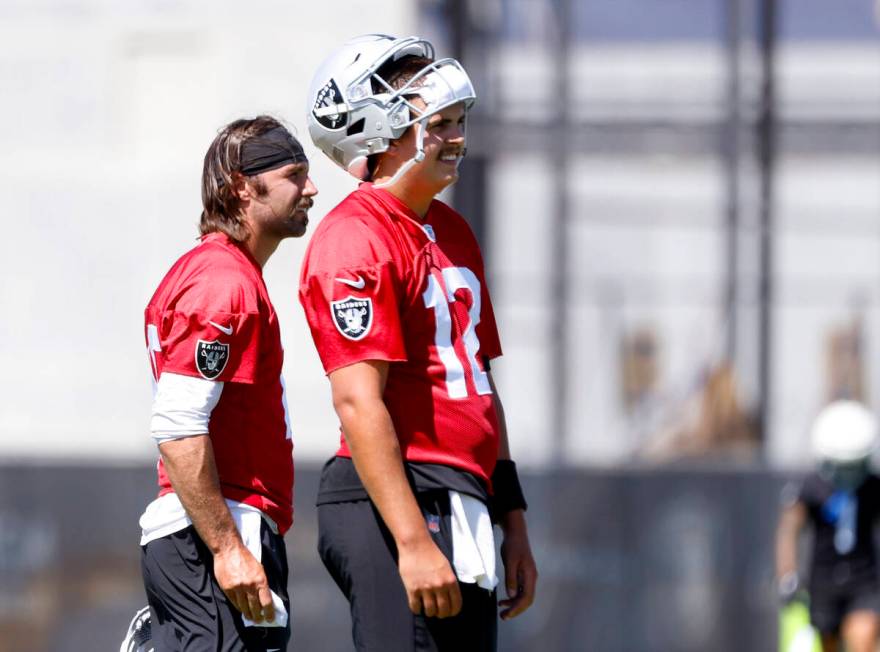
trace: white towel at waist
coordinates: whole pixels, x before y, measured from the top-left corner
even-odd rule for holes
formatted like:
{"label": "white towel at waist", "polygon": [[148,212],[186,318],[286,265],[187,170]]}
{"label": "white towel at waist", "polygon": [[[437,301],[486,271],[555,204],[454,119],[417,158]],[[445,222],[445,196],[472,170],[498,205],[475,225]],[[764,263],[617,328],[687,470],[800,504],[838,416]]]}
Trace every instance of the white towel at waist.
{"label": "white towel at waist", "polygon": [[486,505],[481,501],[471,496],[450,490],[449,493],[453,550],[453,566],[459,581],[467,583],[474,583],[491,592],[497,585],[495,543],[492,523]]}
{"label": "white towel at waist", "polygon": [[[176,493],[169,493],[155,500],[148,505],[139,522],[142,529],[141,546],[151,541],[184,529],[192,523]],[[265,521],[276,534],[279,530],[272,519],[256,508],[246,504],[226,499],[226,502],[244,544],[258,561],[262,562],[261,522]],[[276,614],[275,620],[270,623],[263,622],[255,623],[243,617],[244,626],[275,627],[285,627],[289,618],[282,599],[272,590],[271,595]]]}

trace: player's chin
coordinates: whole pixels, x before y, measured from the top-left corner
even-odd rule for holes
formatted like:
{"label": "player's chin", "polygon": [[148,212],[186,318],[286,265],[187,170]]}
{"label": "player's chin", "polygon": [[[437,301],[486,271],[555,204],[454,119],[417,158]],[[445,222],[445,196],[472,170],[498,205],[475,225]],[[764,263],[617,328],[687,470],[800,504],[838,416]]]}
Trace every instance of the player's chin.
{"label": "player's chin", "polygon": [[437,185],[439,186],[441,190],[455,183],[459,178],[459,174],[457,168],[452,168],[447,166],[445,169],[441,169],[441,173],[436,176]]}
{"label": "player's chin", "polygon": [[302,237],[307,231],[308,221],[307,219],[299,222],[292,227],[291,232],[291,237]]}
{"label": "player's chin", "polygon": [[292,217],[285,223],[284,232],[284,237],[291,237],[295,238],[303,236],[306,233],[309,220],[304,214],[298,213],[296,216]]}

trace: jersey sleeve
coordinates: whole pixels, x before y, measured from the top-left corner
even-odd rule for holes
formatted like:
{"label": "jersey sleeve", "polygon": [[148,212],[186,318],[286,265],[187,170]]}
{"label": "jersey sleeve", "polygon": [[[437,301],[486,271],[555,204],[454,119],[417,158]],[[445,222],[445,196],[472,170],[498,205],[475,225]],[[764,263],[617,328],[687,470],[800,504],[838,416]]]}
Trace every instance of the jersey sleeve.
{"label": "jersey sleeve", "polygon": [[207,276],[187,287],[172,309],[160,312],[149,306],[145,312],[148,348],[159,350],[150,354],[156,356],[155,372],[158,378],[164,371],[220,382],[254,383],[256,378],[262,324],[256,292],[250,292],[242,280],[219,273],[212,277]]}
{"label": "jersey sleeve", "polygon": [[315,237],[303,265],[299,294],[317,351],[326,372],[366,360],[403,361],[407,359],[400,314],[404,290],[397,268],[391,259],[383,255],[369,233],[361,229],[355,232],[337,228]]}

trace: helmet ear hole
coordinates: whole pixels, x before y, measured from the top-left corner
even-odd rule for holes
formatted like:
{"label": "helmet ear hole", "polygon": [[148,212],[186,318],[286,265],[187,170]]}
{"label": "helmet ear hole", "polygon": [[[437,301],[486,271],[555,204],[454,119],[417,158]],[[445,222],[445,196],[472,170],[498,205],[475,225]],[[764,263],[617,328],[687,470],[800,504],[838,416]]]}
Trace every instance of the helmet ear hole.
{"label": "helmet ear hole", "polygon": [[410,114],[409,108],[405,104],[401,104],[394,108],[388,117],[388,121],[392,129],[398,130],[409,120]]}
{"label": "helmet ear hole", "polygon": [[361,118],[349,126],[346,131],[346,135],[350,136],[358,134],[364,132],[365,122],[365,118]]}

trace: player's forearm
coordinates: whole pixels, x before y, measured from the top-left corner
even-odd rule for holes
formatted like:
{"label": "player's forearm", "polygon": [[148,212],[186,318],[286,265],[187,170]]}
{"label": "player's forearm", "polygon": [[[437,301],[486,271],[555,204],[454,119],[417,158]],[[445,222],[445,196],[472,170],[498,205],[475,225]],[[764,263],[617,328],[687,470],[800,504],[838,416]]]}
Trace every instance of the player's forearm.
{"label": "player's forearm", "polygon": [[798,503],[783,510],[776,533],[776,572],[777,578],[781,578],[791,573],[796,573],[798,569],[798,537],[806,519],[803,506]]}
{"label": "player's forearm", "polygon": [[790,573],[795,573],[798,567],[797,556],[797,534],[785,529],[781,529],[777,532],[776,551],[776,575],[778,579]]}
{"label": "player's forearm", "polygon": [[502,460],[510,460],[511,456],[506,421],[506,414],[490,371],[488,377],[492,392],[492,399],[493,405],[496,411],[499,425],[499,447],[497,459]]}
{"label": "player's forearm", "polygon": [[384,403],[380,399],[357,398],[336,403],[336,408],[341,420],[344,434],[359,476],[370,497],[390,531],[399,549],[421,543],[430,538],[421,513],[406,476],[399,444],[390,416]]}
{"label": "player's forearm", "polygon": [[208,434],[163,442],[159,447],[167,474],[175,491],[199,535],[214,555],[243,545],[228,507],[222,495],[212,446]]}
{"label": "player's forearm", "polygon": [[502,405],[496,394],[493,400],[498,415],[499,423],[499,447],[497,460],[512,460],[511,455],[505,416],[504,410]]}

